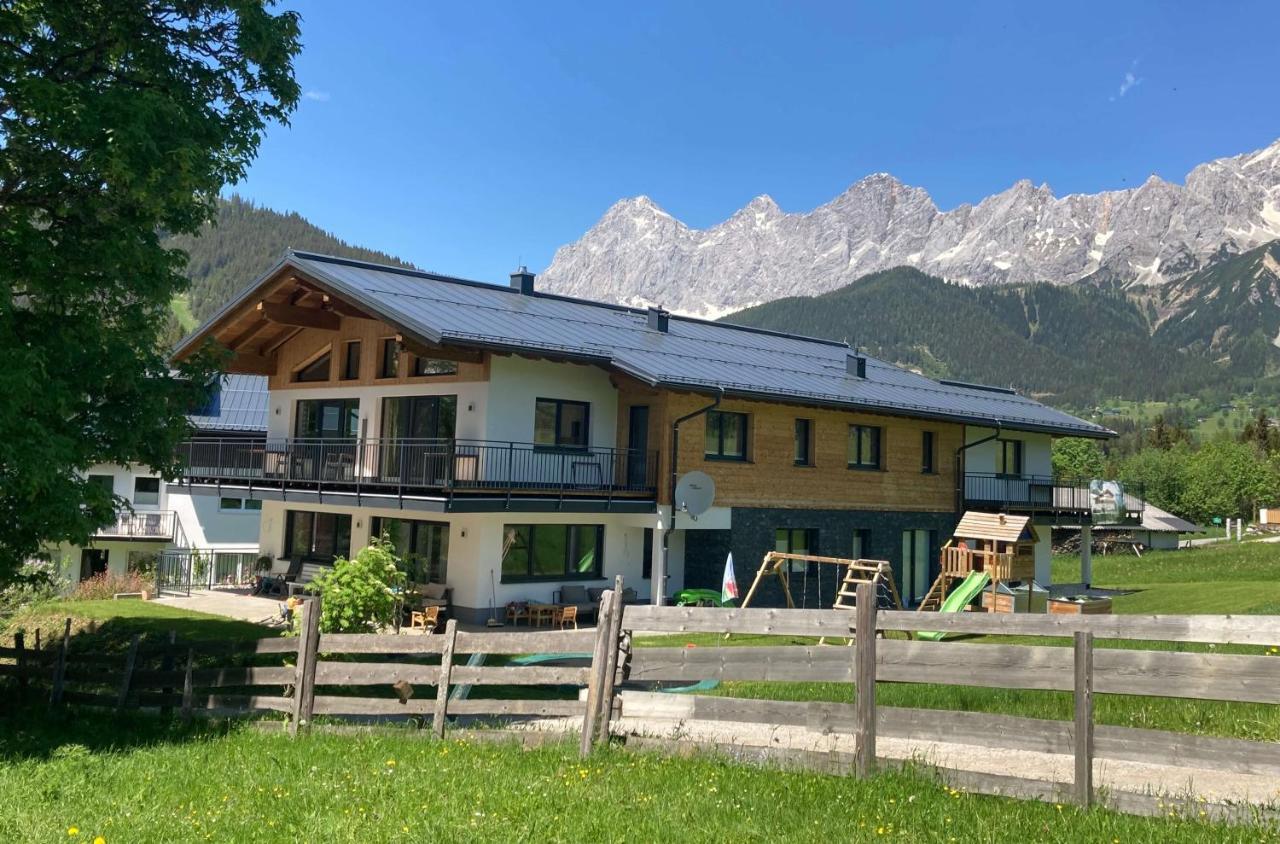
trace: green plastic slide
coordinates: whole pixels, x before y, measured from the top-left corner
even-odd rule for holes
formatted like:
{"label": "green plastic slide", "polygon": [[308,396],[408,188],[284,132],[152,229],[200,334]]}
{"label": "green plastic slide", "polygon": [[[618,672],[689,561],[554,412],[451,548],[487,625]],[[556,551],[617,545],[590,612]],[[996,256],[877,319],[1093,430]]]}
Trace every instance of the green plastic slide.
{"label": "green plastic slide", "polygon": [[[970,572],[957,588],[953,590],[943,603],[939,611],[946,613],[953,613],[963,611],[973,599],[979,595],[983,589],[989,582],[989,575],[985,572]],[[941,632],[917,632],[916,635],[919,639],[931,641],[941,641],[946,634]]]}

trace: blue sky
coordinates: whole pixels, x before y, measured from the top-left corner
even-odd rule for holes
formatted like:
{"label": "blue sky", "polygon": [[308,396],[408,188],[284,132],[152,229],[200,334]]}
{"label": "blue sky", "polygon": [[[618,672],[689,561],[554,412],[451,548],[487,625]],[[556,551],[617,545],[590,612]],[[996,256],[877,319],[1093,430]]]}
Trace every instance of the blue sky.
{"label": "blue sky", "polygon": [[247,179],[233,189],[267,207],[298,212],[350,242],[391,252],[428,269],[500,281],[520,260],[541,271],[558,245],[578,239],[616,199],[645,193],[690,226],[711,226],[763,192],[787,211],[805,211],[825,202],[868,173],[885,171],[928,190],[942,209],[977,200],[1022,178],[1049,183],[1059,195],[1135,186],[1153,172],[1177,182],[1198,162],[1259,148],[1280,137],[1275,64],[1280,3],[788,3],[719,2],[573,3],[345,3],[330,1],[285,3],[303,13],[304,49],[296,68],[305,96],[289,127],[271,127]]}

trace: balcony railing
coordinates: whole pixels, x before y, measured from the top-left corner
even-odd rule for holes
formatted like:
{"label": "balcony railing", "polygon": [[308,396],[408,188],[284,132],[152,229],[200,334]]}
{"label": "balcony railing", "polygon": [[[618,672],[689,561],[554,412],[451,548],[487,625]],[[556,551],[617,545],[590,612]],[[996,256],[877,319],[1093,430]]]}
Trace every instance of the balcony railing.
{"label": "balcony railing", "polygon": [[177,532],[177,514],[172,511],[137,511],[132,513],[120,512],[114,522],[100,528],[94,535],[99,538],[112,538],[158,540],[174,540]]}
{"label": "balcony railing", "polygon": [[1140,520],[1144,508],[1141,489],[1131,485],[1121,490],[1111,483],[1100,489],[1092,489],[1090,480],[1061,478],[1050,476],[965,473],[963,498],[965,508],[975,508],[1041,512],[1053,512],[1076,515],[1090,514],[1095,522],[1127,522]]}
{"label": "balcony railing", "polygon": [[258,439],[202,439],[185,442],[179,451],[185,465],[184,480],[195,483],[218,482],[282,488],[297,487],[401,495],[421,493],[452,493],[559,494],[651,496],[657,487],[657,454],[652,452],[610,448],[550,448],[527,443],[456,439]]}

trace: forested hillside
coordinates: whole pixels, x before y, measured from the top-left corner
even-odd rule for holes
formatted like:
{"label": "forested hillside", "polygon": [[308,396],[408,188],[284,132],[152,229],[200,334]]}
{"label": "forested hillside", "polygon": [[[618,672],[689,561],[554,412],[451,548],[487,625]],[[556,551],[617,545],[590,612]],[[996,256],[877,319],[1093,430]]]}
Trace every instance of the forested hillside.
{"label": "forested hillside", "polygon": [[1170,332],[1152,333],[1152,319],[1140,302],[1122,291],[1095,285],[1054,286],[1046,284],[975,288],[948,283],[905,266],[869,275],[843,288],[820,296],[782,299],[729,315],[723,321],[847,340],[883,358],[920,369],[930,375],[1008,386],[1057,404],[1085,408],[1110,397],[1146,399],[1246,388],[1243,380],[1213,362],[1213,356],[1199,349],[1184,350],[1185,339]]}
{"label": "forested hillside", "polygon": [[314,225],[296,213],[285,214],[257,206],[237,196],[233,196],[228,200],[220,201],[217,222],[206,227],[199,237],[180,236],[166,238],[166,245],[183,249],[190,255],[187,274],[193,283],[186,299],[195,322],[203,321],[225,303],[237,292],[271,266],[287,248],[291,248],[403,266],[411,265],[385,253],[353,246]]}

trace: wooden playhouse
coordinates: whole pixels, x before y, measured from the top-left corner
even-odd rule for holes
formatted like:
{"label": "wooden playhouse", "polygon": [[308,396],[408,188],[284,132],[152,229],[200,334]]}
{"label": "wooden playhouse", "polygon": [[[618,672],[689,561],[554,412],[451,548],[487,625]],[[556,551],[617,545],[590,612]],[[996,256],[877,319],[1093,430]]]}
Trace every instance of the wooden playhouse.
{"label": "wooden playhouse", "polygon": [[1001,513],[966,512],[940,553],[940,573],[919,607],[921,611],[940,610],[954,584],[967,580],[973,573],[984,573],[988,577],[985,588],[990,591],[984,602],[991,611],[1013,612],[1014,602],[998,588],[999,584],[1014,581],[1025,582],[1030,590],[1035,571],[1034,549],[1038,536],[1029,516],[1017,516]]}

